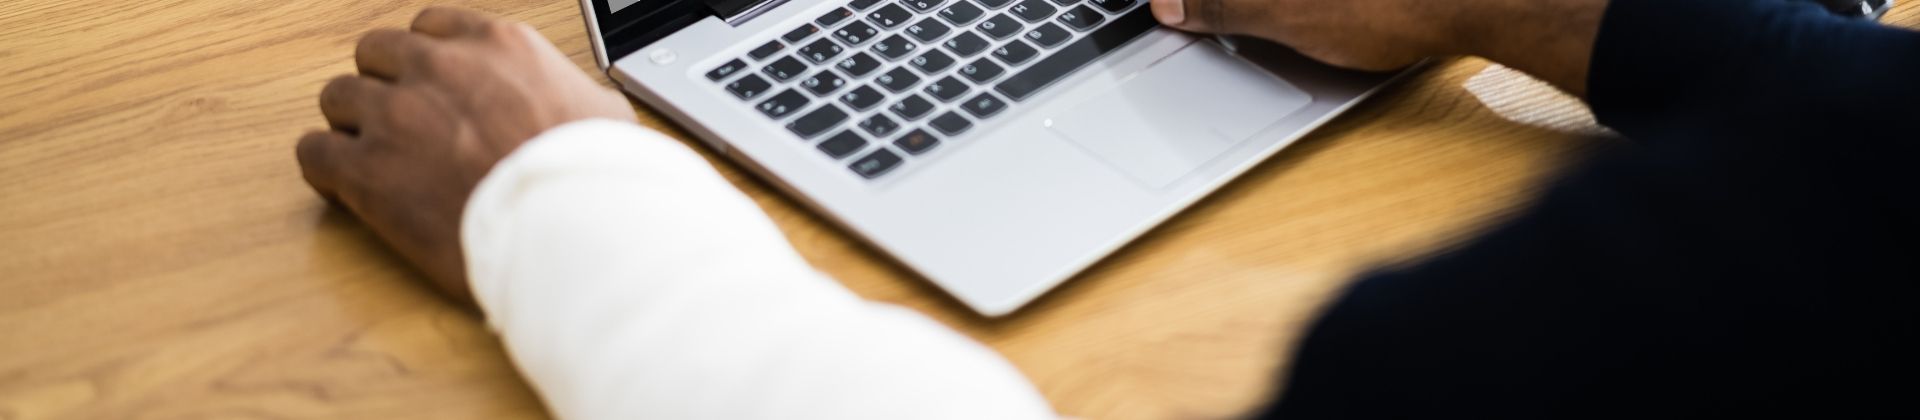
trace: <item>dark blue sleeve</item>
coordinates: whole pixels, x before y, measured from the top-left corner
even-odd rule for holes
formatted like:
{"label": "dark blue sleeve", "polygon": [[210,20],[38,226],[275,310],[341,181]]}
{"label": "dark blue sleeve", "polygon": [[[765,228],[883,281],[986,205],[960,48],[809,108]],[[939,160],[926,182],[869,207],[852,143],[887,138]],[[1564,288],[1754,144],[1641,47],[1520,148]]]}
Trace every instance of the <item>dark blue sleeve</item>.
{"label": "dark blue sleeve", "polygon": [[1601,121],[1631,138],[1632,143],[1599,152],[1548,189],[1532,207],[1478,239],[1418,265],[1391,269],[1359,280],[1324,312],[1299,344],[1270,416],[1285,419],[1360,418],[1852,418],[1910,411],[1912,381],[1920,372],[1920,245],[1920,206],[1915,206],[1915,136],[1906,122],[1920,107],[1920,35],[1836,18],[1809,3],[1783,0],[1613,0],[1606,14],[1590,68],[1589,96]]}
{"label": "dark blue sleeve", "polygon": [[1920,34],[1861,20],[1838,17],[1807,0],[1614,0],[1609,7],[1593,54],[1589,78],[1590,102],[1601,122],[1634,139],[1650,141],[1678,125],[1725,135],[1774,134],[1783,131],[1863,141],[1882,140],[1859,137],[1909,119],[1920,93]]}

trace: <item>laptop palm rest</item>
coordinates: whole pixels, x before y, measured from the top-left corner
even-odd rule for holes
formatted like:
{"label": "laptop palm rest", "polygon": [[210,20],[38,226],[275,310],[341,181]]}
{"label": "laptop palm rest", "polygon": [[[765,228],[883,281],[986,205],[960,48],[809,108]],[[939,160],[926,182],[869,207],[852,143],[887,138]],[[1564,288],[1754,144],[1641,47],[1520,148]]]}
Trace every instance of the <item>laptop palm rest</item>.
{"label": "laptop palm rest", "polygon": [[1209,43],[1194,42],[1174,52],[1111,90],[1047,119],[1054,132],[1150,188],[1161,189],[1311,103],[1312,95],[1248,62],[1228,54]]}

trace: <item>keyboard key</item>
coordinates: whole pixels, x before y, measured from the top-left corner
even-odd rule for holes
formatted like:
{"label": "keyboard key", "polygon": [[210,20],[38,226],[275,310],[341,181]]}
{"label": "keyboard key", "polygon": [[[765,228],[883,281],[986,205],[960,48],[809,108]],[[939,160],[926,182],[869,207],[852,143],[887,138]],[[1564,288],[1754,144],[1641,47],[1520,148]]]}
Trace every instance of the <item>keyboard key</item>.
{"label": "keyboard key", "polygon": [[873,179],[883,175],[899,166],[902,161],[901,157],[889,150],[882,148],[857,160],[849,165],[850,169],[864,178]]}
{"label": "keyboard key", "polygon": [[815,63],[823,63],[828,61],[837,56],[844,51],[843,47],[825,38],[821,38],[798,49],[797,53]]}
{"label": "keyboard key", "polygon": [[858,123],[859,127],[876,137],[884,137],[891,134],[901,126],[883,114],[876,114],[871,117]]}
{"label": "keyboard key", "polygon": [[971,122],[955,112],[949,111],[933,119],[929,124],[933,128],[950,137],[956,135],[960,134],[971,128]]}
{"label": "keyboard key", "polygon": [[888,108],[895,114],[908,121],[913,121],[925,116],[934,108],[934,104],[918,95],[910,95],[901,101],[896,103]]}
{"label": "keyboard key", "polygon": [[786,81],[797,77],[807,70],[808,66],[800,61],[789,56],[775,61],[764,67],[762,71],[778,81]]}
{"label": "keyboard key", "polygon": [[1054,23],[1045,23],[1026,33],[1025,38],[1048,49],[1059,45],[1070,39],[1072,35],[1065,29]]}
{"label": "keyboard key", "polygon": [[959,80],[949,76],[932,83],[923,89],[928,95],[932,96],[942,102],[951,102],[956,99],[967,93],[970,87]]}
{"label": "keyboard key", "polygon": [[844,42],[848,45],[858,45],[871,39],[879,34],[879,30],[863,22],[856,21],[846,26],[834,31],[834,37]]}
{"label": "keyboard key", "polygon": [[803,24],[802,26],[791,31],[781,37],[789,43],[797,43],[820,31],[817,26],[810,24]]}
{"label": "keyboard key", "polygon": [[841,132],[820,143],[817,148],[836,160],[844,158],[864,148],[869,143],[853,130],[849,129]]}
{"label": "keyboard key", "polygon": [[835,106],[829,103],[822,106],[798,118],[787,125],[788,129],[802,138],[810,138],[818,135],[838,125],[847,119],[847,114]]}
{"label": "keyboard key", "polygon": [[1042,0],[1024,0],[1020,3],[1016,5],[1009,11],[1024,20],[1031,23],[1035,23],[1043,21],[1051,17],[1058,9]]}
{"label": "keyboard key", "polygon": [[852,11],[844,8],[838,8],[817,18],[815,22],[823,27],[831,27],[854,15]]}
{"label": "keyboard key", "polygon": [[969,64],[962,66],[959,70],[960,74],[977,83],[982,83],[994,79],[1004,73],[1004,68],[984,58],[982,58]]}
{"label": "keyboard key", "polygon": [[992,116],[1003,110],[1007,107],[1006,103],[990,93],[983,92],[966,101],[961,104],[961,108],[970,114],[980,119],[984,119]]}
{"label": "keyboard key", "polygon": [[894,145],[902,150],[914,155],[920,155],[930,150],[939,144],[939,140],[934,135],[923,130],[916,129],[911,131],[894,141]]}
{"label": "keyboard key", "polygon": [[977,19],[985,13],[980,7],[966,1],[960,1],[939,12],[940,17],[955,25],[965,25]]}
{"label": "keyboard key", "polygon": [[748,100],[753,99],[768,90],[773,86],[765,79],[756,75],[749,74],[727,85],[726,89],[741,99]]}
{"label": "keyboard key", "polygon": [[848,6],[856,10],[864,10],[873,6],[881,2],[881,0],[853,0]]}
{"label": "keyboard key", "polygon": [[1080,0],[1052,0],[1052,2],[1059,5],[1064,7],[1066,6],[1070,6],[1074,4]]}
{"label": "keyboard key", "polygon": [[875,79],[878,84],[890,91],[897,93],[907,91],[920,82],[920,77],[909,71],[904,67],[898,67],[883,74]]}
{"label": "keyboard key", "polygon": [[907,34],[924,43],[931,43],[936,41],[943,37],[950,32],[950,27],[941,23],[933,18],[929,17],[922,20],[904,29]]}
{"label": "keyboard key", "polygon": [[1020,22],[1004,14],[998,14],[993,17],[988,19],[977,26],[980,32],[985,34],[995,39],[1005,39],[1019,33],[1025,27]]}
{"label": "keyboard key", "polygon": [[1119,13],[1135,3],[1135,0],[1088,0],[1088,2],[1100,8],[1112,13]]}
{"label": "keyboard key", "polygon": [[926,74],[933,74],[943,70],[952,65],[956,60],[945,53],[938,50],[929,50],[920,56],[910,60],[911,64]]}
{"label": "keyboard key", "polygon": [[785,46],[778,41],[769,41],[769,42],[749,52],[749,56],[756,60],[763,60],[782,50]]}
{"label": "keyboard key", "polygon": [[870,55],[865,53],[855,53],[855,54],[839,62],[836,66],[849,75],[853,77],[862,77],[870,73],[882,65],[882,63]]}
{"label": "keyboard key", "polygon": [[905,57],[919,49],[917,44],[899,35],[892,35],[871,47],[872,51],[879,54],[883,57],[890,61],[899,59]]}
{"label": "keyboard key", "polygon": [[970,31],[955,36],[947,40],[944,44],[947,49],[962,57],[966,57],[976,54],[985,49],[989,46],[988,41]]}
{"label": "keyboard key", "polygon": [[865,111],[873,107],[885,99],[885,95],[869,86],[860,86],[840,97],[841,102],[857,111]]}
{"label": "keyboard key", "polygon": [[714,81],[719,81],[733,74],[746,67],[746,63],[738,59],[734,59],[706,73],[707,78]]}
{"label": "keyboard key", "polygon": [[940,5],[945,0],[903,0],[900,2],[915,10],[921,12],[927,12]]}
{"label": "keyboard key", "polygon": [[1115,19],[1112,23],[1093,32],[1087,36],[1060,49],[1024,70],[999,83],[993,89],[1015,101],[1025,100],[1038,91],[1087,65],[1108,52],[1119,48],[1155,27],[1156,22],[1148,8],[1136,8]]}
{"label": "keyboard key", "polygon": [[842,87],[846,84],[845,80],[839,76],[828,71],[822,71],[815,74],[811,77],[802,81],[799,85],[808,90],[817,96],[826,96]]}
{"label": "keyboard key", "polygon": [[1012,0],[972,0],[989,9],[998,9],[1012,3]]}
{"label": "keyboard key", "polygon": [[891,29],[906,23],[913,17],[913,13],[895,3],[890,3],[868,14],[868,19],[883,28]]}
{"label": "keyboard key", "polygon": [[757,109],[769,117],[779,119],[799,110],[810,101],[796,90],[790,89],[778,94],[758,105]]}
{"label": "keyboard key", "polygon": [[1019,40],[1015,40],[994,50],[992,55],[1006,64],[1016,66],[1025,62],[1037,55],[1038,51],[1024,42]]}
{"label": "keyboard key", "polygon": [[1105,19],[1103,15],[1086,6],[1082,5],[1075,7],[1060,15],[1057,20],[1069,27],[1081,31],[1085,31],[1090,30],[1104,21]]}

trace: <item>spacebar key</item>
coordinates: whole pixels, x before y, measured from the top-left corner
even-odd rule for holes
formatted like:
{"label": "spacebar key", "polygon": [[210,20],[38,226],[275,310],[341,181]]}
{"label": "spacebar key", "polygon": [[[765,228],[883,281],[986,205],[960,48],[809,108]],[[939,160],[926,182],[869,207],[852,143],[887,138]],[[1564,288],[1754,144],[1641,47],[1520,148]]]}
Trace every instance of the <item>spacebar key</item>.
{"label": "spacebar key", "polygon": [[1022,101],[1055,82],[1080,69],[1107,53],[1117,49],[1157,26],[1149,7],[1137,7],[1109,24],[1062,48],[1028,68],[995,86],[995,90],[1016,101]]}

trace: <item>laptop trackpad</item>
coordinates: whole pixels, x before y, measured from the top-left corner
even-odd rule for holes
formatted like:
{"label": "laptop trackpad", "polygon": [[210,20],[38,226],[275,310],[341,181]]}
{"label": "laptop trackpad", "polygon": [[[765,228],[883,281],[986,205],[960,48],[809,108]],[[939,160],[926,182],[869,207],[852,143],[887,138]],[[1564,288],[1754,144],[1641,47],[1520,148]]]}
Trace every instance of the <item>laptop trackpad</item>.
{"label": "laptop trackpad", "polygon": [[1227,54],[1211,44],[1195,42],[1175,52],[1118,87],[1051,118],[1051,129],[1151,188],[1163,188],[1274,123],[1311,103],[1311,95],[1247,62]]}

